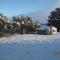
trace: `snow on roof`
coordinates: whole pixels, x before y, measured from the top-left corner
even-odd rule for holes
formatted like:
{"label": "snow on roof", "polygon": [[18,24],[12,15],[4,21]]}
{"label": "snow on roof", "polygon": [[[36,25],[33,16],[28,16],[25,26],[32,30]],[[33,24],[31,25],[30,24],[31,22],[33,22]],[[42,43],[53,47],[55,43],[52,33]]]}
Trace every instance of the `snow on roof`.
{"label": "snow on roof", "polygon": [[48,29],[50,27],[48,26],[42,26],[36,29],[37,30],[41,30]]}

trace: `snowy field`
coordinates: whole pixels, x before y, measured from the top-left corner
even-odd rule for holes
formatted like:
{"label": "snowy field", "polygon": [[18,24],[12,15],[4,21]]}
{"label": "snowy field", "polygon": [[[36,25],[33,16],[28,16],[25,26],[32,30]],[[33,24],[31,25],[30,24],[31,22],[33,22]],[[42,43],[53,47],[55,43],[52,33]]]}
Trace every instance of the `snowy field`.
{"label": "snowy field", "polygon": [[0,60],[60,60],[60,33],[55,34],[57,35],[38,35],[30,34],[20,35],[16,34],[12,36],[8,37],[4,37],[0,38]]}
{"label": "snowy field", "polygon": [[58,40],[60,40],[60,33],[55,34],[57,35],[44,35],[32,34],[25,34],[21,35],[17,34],[10,36],[0,38],[0,43],[33,43],[40,42],[38,43],[43,42],[49,42],[50,40],[50,42]]}

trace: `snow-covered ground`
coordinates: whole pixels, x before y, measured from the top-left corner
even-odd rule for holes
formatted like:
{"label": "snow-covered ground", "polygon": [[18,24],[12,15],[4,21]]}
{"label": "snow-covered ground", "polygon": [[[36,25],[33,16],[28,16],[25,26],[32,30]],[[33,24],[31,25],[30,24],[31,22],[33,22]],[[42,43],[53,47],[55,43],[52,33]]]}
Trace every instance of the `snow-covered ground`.
{"label": "snow-covered ground", "polygon": [[6,37],[4,37],[0,38],[0,60],[60,60],[60,33],[55,34],[57,35],[41,35],[27,34],[22,35],[16,34],[12,36]]}
{"label": "snow-covered ground", "polygon": [[0,38],[0,43],[29,43],[42,42],[52,41],[56,40],[60,40],[60,33],[55,34],[57,35],[44,35],[32,34],[22,34],[24,35],[17,34],[10,36]]}

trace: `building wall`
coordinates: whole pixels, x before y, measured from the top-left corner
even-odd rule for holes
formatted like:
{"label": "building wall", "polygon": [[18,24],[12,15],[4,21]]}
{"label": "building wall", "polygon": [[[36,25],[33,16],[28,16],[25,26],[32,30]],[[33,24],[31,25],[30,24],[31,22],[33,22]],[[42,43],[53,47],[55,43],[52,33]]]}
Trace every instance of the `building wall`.
{"label": "building wall", "polygon": [[56,34],[57,32],[57,28],[52,26],[50,26],[49,29],[49,35]]}
{"label": "building wall", "polygon": [[52,28],[53,34],[56,34],[57,32],[57,28],[53,27]]}

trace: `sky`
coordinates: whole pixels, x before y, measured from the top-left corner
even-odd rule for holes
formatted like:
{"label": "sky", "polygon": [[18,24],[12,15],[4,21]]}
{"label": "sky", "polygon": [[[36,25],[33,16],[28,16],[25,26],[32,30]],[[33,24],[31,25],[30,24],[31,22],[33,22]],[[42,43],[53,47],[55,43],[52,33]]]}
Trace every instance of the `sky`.
{"label": "sky", "polygon": [[[48,11],[51,7],[52,9],[52,5],[53,7],[56,3],[57,2],[60,0],[0,0],[0,12],[7,16],[11,16],[16,15],[29,13],[37,11],[41,11],[42,12],[47,10]],[[57,5],[59,5],[58,3]]]}

